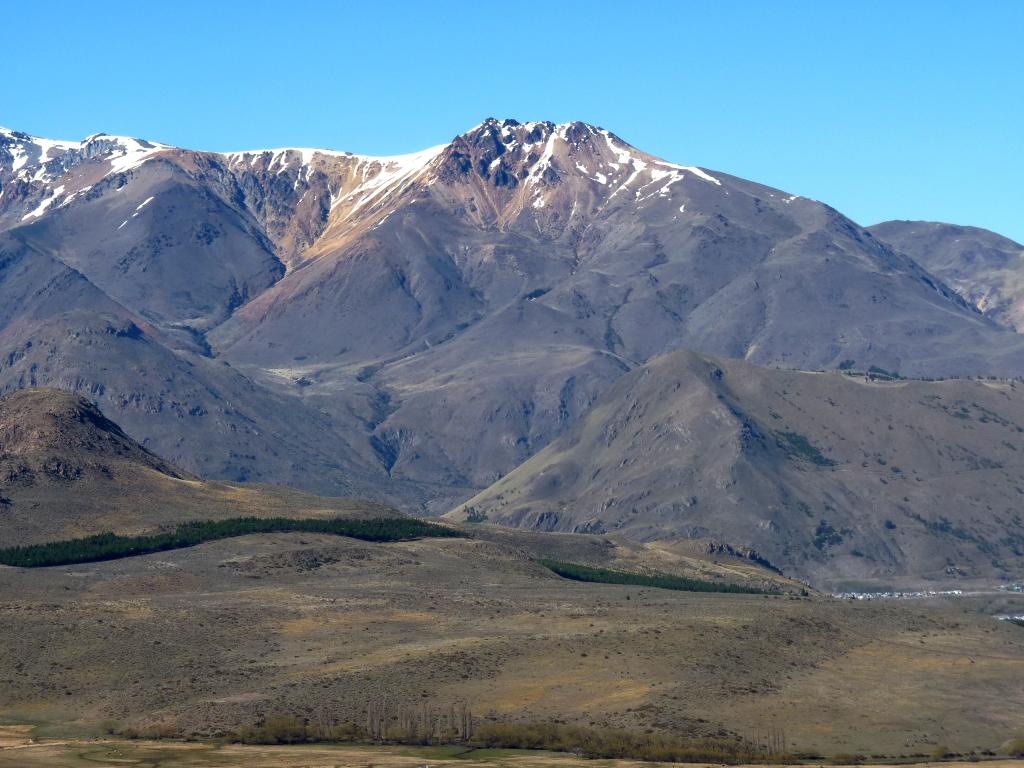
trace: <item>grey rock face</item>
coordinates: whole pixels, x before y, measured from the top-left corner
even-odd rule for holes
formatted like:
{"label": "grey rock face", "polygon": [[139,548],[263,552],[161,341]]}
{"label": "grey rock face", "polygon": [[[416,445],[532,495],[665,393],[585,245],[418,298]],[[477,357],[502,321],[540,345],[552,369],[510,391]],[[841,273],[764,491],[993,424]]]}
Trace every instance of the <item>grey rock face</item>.
{"label": "grey rock face", "polygon": [[490,121],[451,143],[379,207],[364,207],[365,219],[332,221],[318,242],[318,257],[245,306],[209,336],[219,354],[249,368],[287,370],[312,382],[305,395],[351,391],[357,376],[387,397],[388,412],[372,424],[394,478],[440,478],[469,488],[502,474],[569,425],[551,405],[564,387],[573,387],[589,403],[623,372],[661,353],[687,347],[789,368],[877,367],[913,375],[961,375],[981,371],[1007,374],[1022,370],[1021,342],[985,318],[934,277],[827,206],[721,174],[664,163],[625,144],[612,134],[583,124],[561,126]]}

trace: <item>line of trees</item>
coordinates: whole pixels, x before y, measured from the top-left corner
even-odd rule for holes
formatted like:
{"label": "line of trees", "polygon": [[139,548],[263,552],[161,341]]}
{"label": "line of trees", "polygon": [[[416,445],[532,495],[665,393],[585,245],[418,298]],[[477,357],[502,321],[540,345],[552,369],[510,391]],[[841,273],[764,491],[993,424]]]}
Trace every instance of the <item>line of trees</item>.
{"label": "line of trees", "polygon": [[434,745],[459,744],[476,748],[499,748],[561,751],[592,758],[677,762],[709,762],[725,764],[793,762],[794,756],[787,752],[784,731],[775,728],[747,737],[687,737],[661,733],[578,726],[555,722],[511,723],[488,722],[477,725],[466,701],[442,706],[402,703],[381,697],[368,701],[363,725],[338,718],[333,707],[327,704],[321,705],[311,719],[302,719],[286,714],[271,714],[256,726],[244,729],[235,735],[236,740],[246,743],[278,744],[323,741]]}
{"label": "line of trees", "polygon": [[793,761],[794,757],[784,751],[785,737],[776,731],[769,741],[733,738],[705,737],[687,737],[655,732],[639,732],[615,729],[600,729],[554,723],[489,723],[479,726],[472,740],[474,745],[490,748],[516,748],[571,752],[588,758],[625,759],[665,762],[706,762],[724,764],[765,763],[784,763]]}
{"label": "line of trees", "polygon": [[542,559],[537,561],[561,577],[577,581],[647,587],[685,591],[762,594],[767,591],[748,586],[704,580],[667,574],[645,574],[604,568],[548,559]]}
{"label": "line of trees", "polygon": [[466,703],[451,704],[447,707],[435,707],[429,704],[412,705],[399,702],[390,706],[385,698],[368,703],[366,730],[372,740],[379,741],[396,741],[404,743],[439,744],[463,743],[471,739],[474,731],[474,719]]}
{"label": "line of trees", "polygon": [[171,531],[135,536],[122,536],[110,532],[82,538],[0,549],[0,564],[29,568],[65,565],[117,559],[194,546],[203,542],[258,533],[298,532],[331,534],[376,542],[400,541],[428,537],[463,537],[465,533],[449,527],[413,518],[334,519],[309,519],[240,517],[213,521],[195,521],[183,523]]}
{"label": "line of trees", "polygon": [[368,701],[363,724],[340,717],[335,706],[326,703],[319,706],[311,718],[301,719],[293,715],[279,713],[271,714],[255,725],[241,729],[233,738],[243,743],[282,744],[310,742],[369,742],[429,745],[436,744],[462,744],[470,742],[475,732],[475,720],[466,702],[458,702],[443,706],[427,704],[411,704],[379,698]]}

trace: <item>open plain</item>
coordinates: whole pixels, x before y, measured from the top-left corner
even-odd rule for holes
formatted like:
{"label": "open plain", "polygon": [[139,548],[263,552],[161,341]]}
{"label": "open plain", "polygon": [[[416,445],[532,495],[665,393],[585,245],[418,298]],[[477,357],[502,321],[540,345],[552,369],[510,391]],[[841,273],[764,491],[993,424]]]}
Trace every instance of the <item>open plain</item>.
{"label": "open plain", "polygon": [[129,728],[144,735],[223,737],[274,714],[365,724],[367,705],[448,707],[465,701],[479,722],[561,722],[598,728],[651,729],[684,736],[733,734],[753,738],[773,730],[785,732],[789,749],[826,755],[849,753],[896,755],[928,754],[939,744],[959,753],[989,750],[1020,734],[1024,697],[1024,629],[949,601],[848,601],[796,590],[796,585],[775,576],[780,595],[697,593],[568,581],[535,562],[538,557],[685,573],[729,573],[771,587],[767,573],[740,559],[680,554],[669,547],[618,543],[606,537],[509,531],[489,526],[474,527],[475,537],[373,544],[331,535],[269,534],[222,540],[186,549],[100,563],[31,570],[0,568],[0,715],[11,722],[90,733]]}
{"label": "open plain", "polygon": [[[657,768],[668,763],[646,763],[628,760],[591,760],[568,754],[519,750],[473,750],[458,748],[296,745],[288,746],[257,746],[226,744],[160,742],[128,742],[121,740],[77,741],[73,740],[12,748],[0,748],[0,768],[93,768],[131,766],[138,768],[319,768],[421,768],[426,765],[443,768]],[[977,762],[952,761],[918,763],[919,768],[968,768]],[[985,763],[988,768],[1019,768],[1020,762],[1012,760],[992,760]],[[711,768],[706,764],[695,764],[695,768]],[[873,768],[868,762],[863,768]]]}

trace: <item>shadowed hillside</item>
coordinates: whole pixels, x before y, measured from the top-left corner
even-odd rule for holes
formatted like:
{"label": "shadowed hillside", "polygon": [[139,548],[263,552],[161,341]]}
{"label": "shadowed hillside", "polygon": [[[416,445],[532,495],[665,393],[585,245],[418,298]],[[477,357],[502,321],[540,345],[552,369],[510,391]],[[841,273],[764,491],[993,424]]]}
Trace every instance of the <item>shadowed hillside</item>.
{"label": "shadowed hillside", "polygon": [[70,393],[51,389],[26,389],[0,398],[0,518],[4,545],[41,542],[112,531],[135,533],[192,519],[212,519],[252,515],[273,516],[296,514],[319,517],[338,516],[376,517],[400,513],[372,502],[350,499],[327,499],[280,487],[206,482],[164,461],[135,442],[88,401]]}
{"label": "shadowed hillside", "polygon": [[754,548],[786,573],[834,587],[847,580],[910,584],[932,581],[995,582],[1021,579],[1024,527],[1019,505],[1024,488],[1024,391],[1016,382],[951,380],[934,382],[777,370],[682,352],[660,358],[622,378],[569,433],[449,515],[546,530],[608,531],[648,540],[704,536]]}
{"label": "shadowed hillside", "polygon": [[1024,327],[1024,246],[1008,238],[981,228],[923,221],[888,221],[869,227],[871,233],[912,258],[955,290],[967,301],[987,316],[1020,332]]}

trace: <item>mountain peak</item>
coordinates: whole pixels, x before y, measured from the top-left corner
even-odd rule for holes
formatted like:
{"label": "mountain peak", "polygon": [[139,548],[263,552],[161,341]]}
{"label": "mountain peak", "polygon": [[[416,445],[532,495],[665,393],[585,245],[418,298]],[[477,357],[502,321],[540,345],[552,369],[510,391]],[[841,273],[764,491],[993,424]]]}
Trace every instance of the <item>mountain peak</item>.
{"label": "mountain peak", "polygon": [[[522,123],[516,120],[489,117],[471,130],[455,138],[445,151],[440,170],[442,180],[449,181],[473,173],[497,187],[515,188],[522,185],[551,184],[568,177],[574,177],[597,190],[604,188],[609,198],[628,193],[637,199],[643,196],[642,188],[657,184],[657,195],[688,174],[715,184],[720,182],[699,168],[666,162],[639,150],[608,130],[580,121],[575,121],[558,124],[548,121]],[[535,198],[532,205],[539,208],[547,204],[540,198]]]}
{"label": "mountain peak", "polygon": [[602,128],[580,121],[574,121],[557,124],[550,121],[530,121],[524,123],[512,118],[501,119],[489,117],[478,125],[457,137],[453,143],[463,140],[473,141],[492,135],[500,137],[505,143],[514,140],[535,143],[547,139],[554,134],[567,141],[578,141],[587,136],[593,136],[609,133]]}

